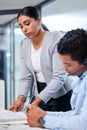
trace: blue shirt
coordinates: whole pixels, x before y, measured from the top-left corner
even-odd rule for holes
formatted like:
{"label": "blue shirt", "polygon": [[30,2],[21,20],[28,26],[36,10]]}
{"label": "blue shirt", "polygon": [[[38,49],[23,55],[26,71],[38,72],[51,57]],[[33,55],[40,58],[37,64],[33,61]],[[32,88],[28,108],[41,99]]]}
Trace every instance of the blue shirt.
{"label": "blue shirt", "polygon": [[87,130],[87,71],[85,71],[80,77],[76,77],[76,79],[74,83],[73,84],[73,93],[71,99],[71,104],[72,110],[65,112],[47,112],[47,114],[44,119],[45,119],[45,123],[44,127],[49,128],[52,130]]}

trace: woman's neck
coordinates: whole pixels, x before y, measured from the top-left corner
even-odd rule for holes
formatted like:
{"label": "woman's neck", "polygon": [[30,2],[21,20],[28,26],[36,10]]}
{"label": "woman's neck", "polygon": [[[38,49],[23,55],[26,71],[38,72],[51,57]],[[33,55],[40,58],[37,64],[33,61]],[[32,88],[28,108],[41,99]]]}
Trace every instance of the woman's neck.
{"label": "woman's neck", "polygon": [[42,45],[42,42],[44,37],[45,31],[42,29],[41,28],[37,35],[32,41],[34,47],[37,51]]}

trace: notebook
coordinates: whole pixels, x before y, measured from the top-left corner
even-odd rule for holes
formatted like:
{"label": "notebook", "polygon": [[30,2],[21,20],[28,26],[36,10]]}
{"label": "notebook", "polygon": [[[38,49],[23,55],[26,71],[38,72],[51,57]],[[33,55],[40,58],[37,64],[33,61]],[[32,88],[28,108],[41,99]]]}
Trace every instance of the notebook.
{"label": "notebook", "polygon": [[13,112],[8,110],[2,109],[0,109],[0,125],[3,124],[27,124],[27,117],[25,113],[26,112],[19,111],[21,112]]}

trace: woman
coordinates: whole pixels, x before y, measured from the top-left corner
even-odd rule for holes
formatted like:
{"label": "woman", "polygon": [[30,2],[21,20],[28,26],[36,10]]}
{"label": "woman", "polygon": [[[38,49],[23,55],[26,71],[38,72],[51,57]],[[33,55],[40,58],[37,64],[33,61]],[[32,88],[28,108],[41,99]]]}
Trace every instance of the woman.
{"label": "woman", "polygon": [[[30,93],[30,100],[32,100],[32,96],[34,101],[29,101],[33,104],[41,107],[42,109],[50,111],[62,111],[60,110],[66,111],[70,109],[70,103],[69,103],[72,91],[71,93],[70,83],[67,81],[64,87],[64,83],[66,80],[66,75],[65,71],[62,70],[60,60],[56,57],[58,57],[57,50],[56,46],[59,41],[61,37],[58,32],[51,32],[43,30],[42,26],[41,28],[42,21],[40,15],[38,11],[35,7],[28,6],[28,7],[23,8],[19,13],[17,18],[18,22],[19,25],[22,31],[25,35],[28,38],[26,38],[21,42],[20,49],[21,69],[21,75],[19,83],[19,94],[17,100],[10,106],[9,110],[16,111],[17,111],[21,110],[24,104],[24,102],[28,94],[29,91]],[[35,96],[35,100],[34,98]]]}

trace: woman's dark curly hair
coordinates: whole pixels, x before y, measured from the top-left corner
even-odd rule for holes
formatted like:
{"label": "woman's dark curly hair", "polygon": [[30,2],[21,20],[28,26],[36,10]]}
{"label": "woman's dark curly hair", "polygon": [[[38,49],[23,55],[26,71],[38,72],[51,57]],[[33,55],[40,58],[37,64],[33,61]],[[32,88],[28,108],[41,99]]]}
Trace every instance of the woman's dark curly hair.
{"label": "woman's dark curly hair", "polygon": [[72,30],[67,32],[61,39],[57,45],[57,49],[59,54],[64,55],[68,54],[69,55],[70,55],[72,59],[78,61],[80,63],[84,63],[85,58],[87,58],[87,31],[83,29],[75,29],[77,30]]}

